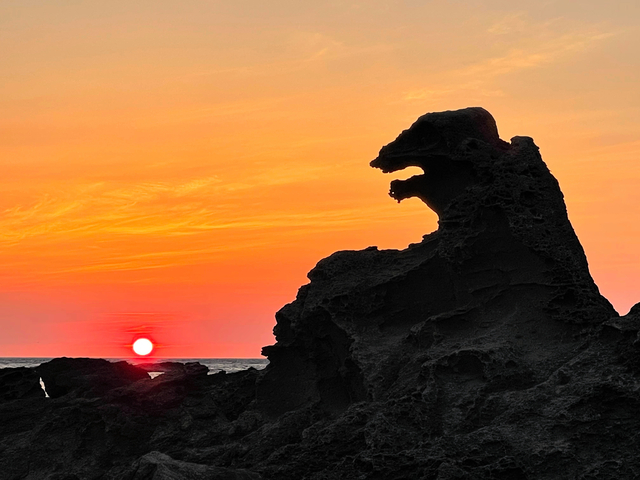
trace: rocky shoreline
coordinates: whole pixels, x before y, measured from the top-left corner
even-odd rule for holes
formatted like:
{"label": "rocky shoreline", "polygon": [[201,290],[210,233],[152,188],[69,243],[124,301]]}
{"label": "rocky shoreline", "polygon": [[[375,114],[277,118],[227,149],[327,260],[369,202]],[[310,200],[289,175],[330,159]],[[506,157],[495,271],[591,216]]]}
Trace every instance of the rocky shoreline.
{"label": "rocky shoreline", "polygon": [[[294,301],[276,313],[275,344],[262,350],[270,362],[266,369],[209,375],[200,364],[168,365],[165,374],[153,379],[141,367],[92,359],[55,359],[35,368],[0,369],[0,479],[126,479],[130,480],[231,479],[609,479],[640,478],[640,303],[622,318],[599,292],[590,275],[585,254],[571,226],[559,185],[546,167],[532,138],[516,136],[508,143],[499,138],[494,118],[482,108],[426,114],[383,149],[371,165],[387,173],[418,165],[426,173],[391,183],[390,195],[398,201],[417,196],[439,215],[439,229],[404,250],[340,251],[318,262]],[[39,382],[41,377],[51,398],[45,398]]]}

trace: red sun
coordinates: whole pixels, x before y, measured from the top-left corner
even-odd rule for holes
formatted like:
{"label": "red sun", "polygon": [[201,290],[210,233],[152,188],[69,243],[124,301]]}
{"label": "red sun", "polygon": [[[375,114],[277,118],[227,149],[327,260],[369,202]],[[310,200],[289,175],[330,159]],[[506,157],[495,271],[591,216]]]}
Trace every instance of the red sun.
{"label": "red sun", "polygon": [[150,354],[154,347],[153,343],[149,339],[145,338],[139,338],[134,342],[132,347],[134,352],[138,355],[143,356]]}

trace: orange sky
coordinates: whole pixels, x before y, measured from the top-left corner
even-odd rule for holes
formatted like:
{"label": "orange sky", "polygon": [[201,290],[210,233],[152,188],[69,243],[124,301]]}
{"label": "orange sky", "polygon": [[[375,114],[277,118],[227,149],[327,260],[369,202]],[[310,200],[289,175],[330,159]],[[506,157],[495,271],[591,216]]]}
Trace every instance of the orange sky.
{"label": "orange sky", "polygon": [[640,5],[637,1],[382,1],[167,1],[54,2],[26,0],[0,3],[0,281],[0,356],[126,356],[133,337],[143,333],[157,341],[156,355],[171,357],[256,357],[271,342],[275,311],[293,298],[316,261],[338,249],[403,248],[435,228],[435,215],[416,199],[397,204],[386,195],[391,178],[367,166],[378,150],[423,113],[479,105],[494,114],[502,137],[532,135],[564,191],[571,220],[585,248],[595,281],[621,314],[640,299]]}

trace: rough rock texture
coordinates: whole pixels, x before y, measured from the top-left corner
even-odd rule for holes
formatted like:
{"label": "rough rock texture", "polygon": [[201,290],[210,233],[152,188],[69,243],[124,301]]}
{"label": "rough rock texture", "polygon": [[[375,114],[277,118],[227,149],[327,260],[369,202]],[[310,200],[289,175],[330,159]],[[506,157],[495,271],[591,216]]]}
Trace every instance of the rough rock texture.
{"label": "rough rock texture", "polygon": [[[257,371],[252,369],[233,375],[207,375],[205,366],[186,368],[181,372],[171,372],[152,379],[144,372],[145,377],[132,382],[130,376],[135,367],[129,366],[129,372],[119,363],[112,364],[111,370],[100,362],[88,362],[84,359],[64,359],[67,374],[64,378],[72,378],[79,387],[51,398],[33,398],[0,401],[0,479],[83,479],[160,479],[185,480],[204,478],[254,479],[260,476],[243,470],[235,474],[232,467],[226,470],[210,468],[217,465],[208,465],[211,455],[221,461],[211,450],[233,441],[244,429],[255,428],[257,414],[243,414],[254,398]],[[94,378],[111,378],[118,374],[122,376],[121,385],[102,390],[84,387],[93,384]],[[162,452],[163,456],[144,456],[154,451]],[[13,373],[16,369],[3,369],[2,373]],[[203,470],[209,477],[195,476]]]}
{"label": "rough rock texture", "polygon": [[[516,136],[509,144],[499,139],[494,119],[482,108],[427,114],[380,152],[371,165],[388,172],[419,165],[426,174],[391,183],[391,196],[398,200],[417,195],[439,215],[439,229],[405,250],[338,252],[319,262],[295,300],[276,314],[276,344],[263,349],[271,362],[265,370],[211,375],[198,366],[167,366],[165,374],[151,380],[134,367],[67,359],[40,366],[32,372],[1,372],[0,400],[0,479],[157,479],[242,478],[327,480],[332,479],[611,479],[640,477],[640,303],[622,318],[599,293],[590,276],[585,256],[568,220],[561,191],[530,138]],[[27,391],[38,374],[55,389],[51,399],[13,393]]]}
{"label": "rough rock texture", "polygon": [[[500,139],[492,116],[479,107],[459,111],[427,114],[383,149],[371,165],[388,173],[410,166],[423,167],[425,174],[391,182],[391,196],[399,200],[417,195],[439,214],[439,229],[405,250],[378,251],[374,246],[361,252],[338,252],[323,260],[309,273],[310,284],[301,288],[296,301],[277,312],[276,345],[263,349],[272,364],[265,378],[264,404],[276,414],[320,399],[329,407],[339,408],[354,401],[385,398],[397,389],[412,385],[423,374],[424,362],[432,362],[431,371],[442,365],[461,362],[481,371],[480,364],[491,358],[498,362],[492,368],[513,365],[508,376],[532,383],[546,377],[571,355],[578,335],[585,327],[617,314],[606,299],[602,298],[588,271],[586,257],[569,222],[561,191],[530,138],[516,136],[509,145]],[[270,395],[274,382],[281,385],[282,399]],[[467,388],[461,385],[452,392],[453,397]],[[405,384],[397,383],[400,370]]]}
{"label": "rough rock texture", "polygon": [[45,383],[47,392],[51,398],[55,398],[70,394],[89,397],[101,395],[114,388],[123,386],[144,378],[148,378],[148,373],[123,361],[114,363],[101,359],[82,358],[74,359],[64,357],[54,359],[39,366],[35,369]]}
{"label": "rough rock texture", "polygon": [[233,470],[217,467],[213,467],[174,460],[167,455],[157,452],[152,452],[145,455],[135,462],[130,471],[125,474],[123,479],[134,480],[174,480],[179,479],[202,480],[258,480],[261,478],[258,474],[244,470]]}
{"label": "rough rock texture", "polygon": [[164,361],[166,362],[148,363],[142,363],[135,366],[138,368],[144,370],[147,372],[153,372],[157,373],[161,372],[166,373],[173,373],[194,375],[195,374],[206,374],[209,368],[196,362],[189,362],[185,363]]}
{"label": "rough rock texture", "polygon": [[0,401],[5,401],[18,399],[35,398],[44,398],[45,394],[40,384],[40,379],[36,372],[28,368],[20,367],[22,368],[4,369],[0,369]]}

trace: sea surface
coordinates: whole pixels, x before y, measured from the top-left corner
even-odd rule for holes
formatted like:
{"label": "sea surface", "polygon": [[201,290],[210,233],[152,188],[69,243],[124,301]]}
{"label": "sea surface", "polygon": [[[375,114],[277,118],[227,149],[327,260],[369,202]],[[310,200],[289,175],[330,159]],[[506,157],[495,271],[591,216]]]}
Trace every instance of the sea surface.
{"label": "sea surface", "polygon": [[[209,374],[214,374],[223,371],[230,373],[248,369],[250,367],[257,369],[265,368],[269,362],[266,358],[156,358],[150,359],[128,358],[121,359],[107,358],[112,362],[125,360],[133,364],[168,362],[178,362],[182,363],[193,362],[197,362],[209,368]],[[52,360],[52,357],[45,358],[29,357],[20,358],[18,357],[0,357],[0,368],[33,367]]]}

